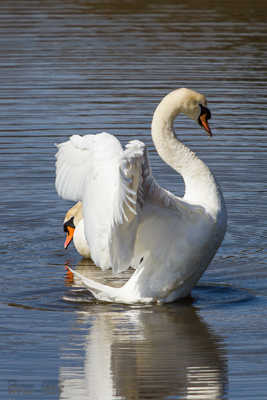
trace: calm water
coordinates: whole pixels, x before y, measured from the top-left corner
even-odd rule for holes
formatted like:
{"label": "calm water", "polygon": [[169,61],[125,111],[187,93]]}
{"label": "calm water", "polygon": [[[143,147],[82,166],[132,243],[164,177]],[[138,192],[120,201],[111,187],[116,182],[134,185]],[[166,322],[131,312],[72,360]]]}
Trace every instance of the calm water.
{"label": "calm water", "polygon": [[[267,204],[266,174],[267,170],[266,111],[267,89],[267,8],[263,1],[171,1],[2,0],[0,4],[0,104],[1,231],[0,356],[0,399],[133,400],[144,399],[264,400],[267,395],[267,284],[266,224]],[[181,138],[211,167],[221,184],[229,211],[229,227],[224,243],[213,262],[192,294],[192,301],[163,306],[136,307],[96,304],[90,295],[76,283],[72,284],[65,278],[64,265],[68,261],[73,267],[99,277],[99,272],[80,260],[73,247],[64,252],[62,222],[66,210],[71,204],[58,198],[54,188],[54,143],[65,141],[70,134],[96,133],[105,130],[116,134],[124,144],[131,138],[139,138],[148,145],[154,173],[160,183],[170,190],[180,194],[183,189],[181,181],[156,155],[149,132],[153,110],[163,95],[180,86],[190,87],[206,94],[212,113],[213,140],[209,140],[191,121],[181,118],[177,128]],[[114,279],[107,274],[106,281]]]}

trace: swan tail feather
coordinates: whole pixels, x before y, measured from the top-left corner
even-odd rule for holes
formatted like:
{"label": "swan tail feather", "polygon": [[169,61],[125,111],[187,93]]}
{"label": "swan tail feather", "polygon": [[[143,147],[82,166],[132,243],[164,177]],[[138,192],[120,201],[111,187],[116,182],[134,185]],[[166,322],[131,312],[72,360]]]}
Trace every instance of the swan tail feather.
{"label": "swan tail feather", "polygon": [[108,286],[87,278],[78,272],[73,270],[69,267],[68,266],[69,271],[76,277],[80,279],[86,288],[93,294],[96,299],[103,301],[112,302],[110,301],[115,301],[118,296],[118,288],[116,288]]}
{"label": "swan tail feather", "polygon": [[155,303],[155,299],[151,297],[144,297],[142,298],[133,292],[131,285],[133,279],[133,275],[128,282],[121,287],[118,288],[105,285],[95,281],[87,278],[78,272],[73,270],[69,267],[66,268],[75,276],[81,280],[83,284],[94,296],[97,300],[105,302],[109,302],[127,304],[131,304],[140,303],[144,304]]}

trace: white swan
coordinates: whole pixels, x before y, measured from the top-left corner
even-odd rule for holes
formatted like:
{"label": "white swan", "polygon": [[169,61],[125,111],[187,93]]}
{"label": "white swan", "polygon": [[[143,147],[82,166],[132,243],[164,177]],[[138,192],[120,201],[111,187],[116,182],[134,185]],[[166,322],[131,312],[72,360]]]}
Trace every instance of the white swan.
{"label": "white swan", "polygon": [[80,200],[79,202],[69,209],[65,216],[64,223],[64,232],[66,232],[66,239],[64,245],[65,250],[73,240],[75,247],[79,254],[86,258],[90,258],[90,251],[84,233],[84,223],[82,211],[82,204]]}
{"label": "white swan", "polygon": [[82,200],[83,206],[85,236],[94,262],[103,269],[111,266],[114,272],[119,272],[131,266],[137,269],[128,281],[120,288],[115,288],[95,282],[76,273],[93,294],[100,300],[128,303],[143,302],[170,302],[188,295],[214,256],[224,237],[227,219],[223,196],[210,170],[194,153],[176,138],[173,128],[174,119],[181,112],[199,123],[211,137],[211,132],[207,120],[211,117],[204,96],[192,90],[183,88],[169,93],[158,106],[152,119],[152,138],[160,157],[183,177],[185,185],[185,193],[183,198],[177,197],[159,186],[152,175],[147,156],[145,145],[139,141],[130,141],[124,151],[118,140],[112,135],[105,133],[81,137],[77,135],[72,136],[69,141],[58,145],[56,169],[56,188],[59,195],[66,199],[75,201]]}

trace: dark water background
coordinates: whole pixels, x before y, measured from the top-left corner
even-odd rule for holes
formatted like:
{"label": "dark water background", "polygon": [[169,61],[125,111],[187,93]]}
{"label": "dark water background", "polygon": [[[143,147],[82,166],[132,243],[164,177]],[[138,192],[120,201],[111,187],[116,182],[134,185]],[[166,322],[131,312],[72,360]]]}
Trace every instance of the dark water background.
{"label": "dark water background", "polygon": [[[265,1],[215,1],[208,0],[166,1],[4,0],[0,3],[0,177],[1,186],[0,207],[1,228],[0,233],[1,283],[0,302],[0,399],[154,400],[159,399],[223,399],[262,400],[267,398],[267,264],[266,243],[267,187],[267,142],[266,137],[267,115],[267,5]],[[94,269],[83,264],[73,248],[63,251],[62,219],[70,204],[58,198],[54,188],[54,143],[64,141],[72,134],[98,133],[104,130],[115,134],[124,143],[133,138],[141,139],[148,145],[154,174],[162,185],[179,194],[183,188],[181,181],[158,157],[152,145],[149,129],[153,110],[163,95],[180,86],[194,88],[207,96],[212,114],[213,139],[209,140],[191,121],[181,118],[177,128],[181,138],[212,168],[223,189],[229,213],[229,227],[224,243],[213,262],[193,292],[193,302],[157,307],[133,307],[95,304],[85,291],[68,283],[64,276],[64,265],[68,260],[74,267],[98,273]]]}

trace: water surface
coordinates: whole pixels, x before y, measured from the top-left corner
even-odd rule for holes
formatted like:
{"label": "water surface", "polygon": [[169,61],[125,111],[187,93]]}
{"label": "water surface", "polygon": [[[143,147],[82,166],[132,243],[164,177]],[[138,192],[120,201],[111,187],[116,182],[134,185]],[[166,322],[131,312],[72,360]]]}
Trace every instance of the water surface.
{"label": "water surface", "polygon": [[[267,202],[266,175],[267,23],[267,9],[261,1],[181,1],[141,1],[7,0],[0,3],[0,109],[1,227],[0,248],[2,273],[0,299],[1,399],[46,399],[50,398],[90,400],[147,399],[223,399],[266,400],[267,352],[267,293],[266,220]],[[66,140],[69,135],[107,131],[115,134],[124,144],[133,137],[142,140],[148,145],[154,175],[162,185],[173,192],[182,194],[183,186],[181,179],[159,159],[152,145],[149,129],[154,108],[166,92],[185,85],[207,95],[212,115],[211,125],[215,136],[211,141],[192,122],[183,117],[177,123],[177,133],[213,170],[223,190],[229,214],[229,227],[224,243],[209,268],[192,294],[191,300],[166,306],[133,307],[99,304],[76,282],[71,284],[66,278],[64,266],[67,262],[76,268],[99,278],[99,272],[82,261],[72,248],[64,251],[62,222],[66,210],[72,204],[58,198],[54,188],[54,144]],[[111,276],[105,275],[106,282],[115,281]]]}

